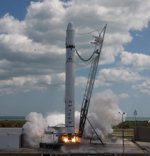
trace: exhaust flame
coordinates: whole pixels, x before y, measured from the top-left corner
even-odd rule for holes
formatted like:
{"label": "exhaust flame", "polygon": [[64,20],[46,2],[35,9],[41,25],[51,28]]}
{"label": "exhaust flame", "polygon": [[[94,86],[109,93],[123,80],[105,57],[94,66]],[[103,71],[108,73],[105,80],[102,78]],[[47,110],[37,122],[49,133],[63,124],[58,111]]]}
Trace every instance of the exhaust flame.
{"label": "exhaust flame", "polygon": [[80,138],[77,136],[70,136],[72,137],[68,136],[61,136],[61,138],[62,142],[67,143],[79,143],[80,142]]}

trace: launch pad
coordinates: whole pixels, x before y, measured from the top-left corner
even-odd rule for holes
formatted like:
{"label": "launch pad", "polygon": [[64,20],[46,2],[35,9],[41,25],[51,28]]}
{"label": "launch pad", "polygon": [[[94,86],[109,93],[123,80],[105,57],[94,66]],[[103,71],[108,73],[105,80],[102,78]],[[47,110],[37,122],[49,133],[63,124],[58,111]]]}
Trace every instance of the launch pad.
{"label": "launch pad", "polygon": [[[27,155],[31,156],[50,156],[54,155],[61,156],[100,156],[119,156],[123,155],[122,150],[122,145],[119,140],[116,142],[106,142],[108,143],[104,146],[98,143],[93,143],[91,144],[88,142],[77,144],[66,144],[58,149],[52,148],[48,149],[42,148],[23,148],[15,149],[11,150],[11,149],[4,150],[0,150],[0,155],[3,156],[7,156],[9,155],[14,156],[18,155],[23,156]],[[125,140],[125,148],[124,155],[129,156],[134,156],[136,155],[140,156],[144,156],[145,155],[145,151],[144,151],[135,144],[132,142],[128,140]],[[149,146],[150,148],[150,145]]]}

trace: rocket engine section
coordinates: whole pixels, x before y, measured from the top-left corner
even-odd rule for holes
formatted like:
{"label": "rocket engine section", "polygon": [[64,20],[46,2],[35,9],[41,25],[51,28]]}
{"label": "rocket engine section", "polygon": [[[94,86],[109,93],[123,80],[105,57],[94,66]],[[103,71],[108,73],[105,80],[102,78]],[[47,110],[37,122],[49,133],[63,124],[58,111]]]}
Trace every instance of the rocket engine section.
{"label": "rocket engine section", "polygon": [[66,34],[66,71],[65,90],[65,120],[66,134],[70,137],[75,135],[75,118],[74,120],[75,112],[75,101],[74,96],[75,80],[74,63],[74,53],[75,43],[74,39],[75,31],[74,31],[72,23],[69,23],[67,27]]}

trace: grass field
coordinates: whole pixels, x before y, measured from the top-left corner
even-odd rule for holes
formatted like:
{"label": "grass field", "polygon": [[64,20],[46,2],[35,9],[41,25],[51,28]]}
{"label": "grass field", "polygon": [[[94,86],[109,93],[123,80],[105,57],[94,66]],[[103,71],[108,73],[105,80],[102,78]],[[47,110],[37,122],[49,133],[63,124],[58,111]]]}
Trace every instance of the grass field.
{"label": "grass field", "polygon": [[123,133],[122,132],[122,126],[124,130],[124,137],[130,139],[132,139],[134,136],[134,130],[135,126],[140,127],[150,127],[150,123],[149,125],[148,121],[137,121],[135,124],[135,121],[126,121],[122,123],[121,123],[118,125],[114,127],[113,128],[114,132],[113,130],[112,136],[118,137],[122,137]]}
{"label": "grass field", "polygon": [[124,127],[125,129],[132,128],[132,129],[135,128],[135,124],[137,127],[150,127],[150,123],[147,122],[149,121],[136,121],[136,124],[135,121],[126,121],[122,123],[121,123],[113,128],[120,128]]}
{"label": "grass field", "polygon": [[[134,135],[134,129],[128,128],[130,129],[124,129],[124,137],[130,139],[132,139]],[[114,129],[113,134],[112,132],[112,136],[118,137],[122,137],[122,129],[118,128],[119,129]]]}
{"label": "grass field", "polygon": [[25,122],[25,120],[0,120],[0,127],[12,127],[10,128],[14,127],[18,127],[18,128],[23,126]]}
{"label": "grass field", "polygon": [[[118,125],[112,128],[115,130],[113,131],[112,136],[117,137],[122,137],[122,126],[124,129],[124,137],[126,138],[130,138],[132,139],[134,135],[135,121],[126,121],[122,123],[121,123]],[[27,121],[23,120],[0,120],[0,127],[12,127],[10,128],[16,127],[21,128],[24,124]],[[136,124],[137,127],[150,127],[150,124],[146,121],[137,121]]]}
{"label": "grass field", "polygon": [[[0,127],[22,127],[26,121],[24,120],[0,120]],[[121,129],[123,126],[125,130],[126,129],[134,129],[135,125],[135,121],[126,121],[122,123],[121,123],[118,125],[113,127],[114,130],[115,128],[115,132],[119,130],[116,129]],[[150,123],[147,122],[149,121],[137,121],[136,124],[137,127],[150,127]],[[132,130],[128,130],[130,131]]]}

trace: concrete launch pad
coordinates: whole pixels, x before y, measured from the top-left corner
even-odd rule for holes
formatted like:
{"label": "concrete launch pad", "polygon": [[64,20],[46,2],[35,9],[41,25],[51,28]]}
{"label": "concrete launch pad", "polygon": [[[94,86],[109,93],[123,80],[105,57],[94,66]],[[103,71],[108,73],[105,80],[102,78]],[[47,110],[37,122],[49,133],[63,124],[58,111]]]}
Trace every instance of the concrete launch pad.
{"label": "concrete launch pad", "polygon": [[[99,143],[91,143],[93,144],[87,143],[83,143],[69,144],[65,144],[59,149],[49,149],[39,148],[35,149],[25,148],[21,148],[14,150],[8,149],[0,150],[0,155],[3,156],[11,155],[12,156],[21,155],[19,156],[26,155],[42,156],[59,155],[64,156],[71,155],[77,155],[75,156],[81,155],[79,156],[85,155],[83,156],[89,155],[87,156],[93,155],[91,156],[98,155],[115,155],[115,156],[119,155],[123,155],[123,150],[121,142],[121,140],[120,140],[116,142],[107,142],[106,145],[103,146]],[[124,154],[125,155],[143,155],[148,154],[148,151],[144,151],[143,149],[136,144],[130,141],[126,140],[125,139]],[[145,142],[144,146],[149,146],[150,144],[146,144]],[[141,145],[142,147],[142,144]]]}

